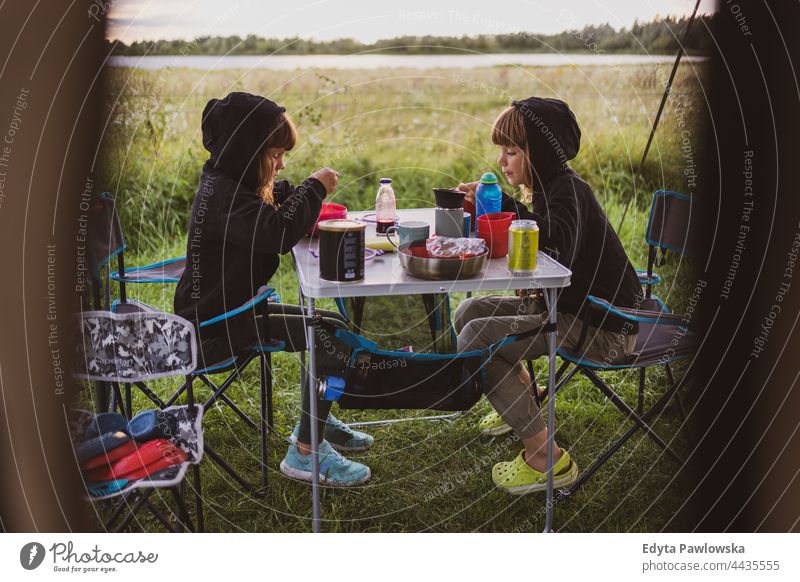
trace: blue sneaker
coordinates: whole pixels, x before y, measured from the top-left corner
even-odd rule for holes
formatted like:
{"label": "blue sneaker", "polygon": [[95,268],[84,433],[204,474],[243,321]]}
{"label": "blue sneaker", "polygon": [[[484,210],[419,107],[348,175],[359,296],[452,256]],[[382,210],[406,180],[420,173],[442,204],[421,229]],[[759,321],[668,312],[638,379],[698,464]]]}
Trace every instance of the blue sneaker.
{"label": "blue sneaker", "polygon": [[[368,466],[357,462],[348,460],[335,450],[327,441],[323,440],[320,445],[319,452],[319,459],[320,483],[335,486],[354,486],[365,482],[371,477],[371,472]],[[280,469],[283,474],[293,479],[308,481],[312,481],[312,455],[302,455],[294,442],[289,447],[285,458],[280,465]]]}
{"label": "blue sneaker", "polygon": [[[334,449],[346,453],[367,451],[374,444],[374,437],[366,433],[354,430],[338,419],[333,414],[329,414],[326,425],[324,435],[324,439],[328,441]],[[295,443],[299,434],[299,421],[295,426],[290,438],[291,442]]]}

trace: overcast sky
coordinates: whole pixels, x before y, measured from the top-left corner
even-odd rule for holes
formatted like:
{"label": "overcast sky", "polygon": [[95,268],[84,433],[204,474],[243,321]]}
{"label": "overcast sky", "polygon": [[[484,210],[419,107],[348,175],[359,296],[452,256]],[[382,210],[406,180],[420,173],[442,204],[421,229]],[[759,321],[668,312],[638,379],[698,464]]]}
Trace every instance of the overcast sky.
{"label": "overcast sky", "polygon": [[[632,24],[634,20],[647,21],[656,16],[690,14],[696,0],[504,0],[500,2],[487,0],[404,0],[397,2],[379,0],[110,0],[108,38],[127,42],[148,39],[192,39],[198,36],[258,35],[264,37],[298,37],[321,40],[352,38],[366,42],[403,35],[469,35],[526,32],[548,34],[592,24],[609,23],[616,28]],[[710,12],[714,5],[713,0],[702,0],[700,12]]]}

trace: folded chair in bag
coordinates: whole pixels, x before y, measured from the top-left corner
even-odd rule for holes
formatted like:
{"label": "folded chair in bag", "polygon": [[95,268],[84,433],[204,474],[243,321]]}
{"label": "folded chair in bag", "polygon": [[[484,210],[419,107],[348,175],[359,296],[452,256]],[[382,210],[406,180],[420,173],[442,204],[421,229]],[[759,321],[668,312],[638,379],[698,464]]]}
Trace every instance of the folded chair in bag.
{"label": "folded chair in bag", "polygon": [[581,337],[575,347],[559,347],[558,354],[564,361],[561,373],[569,366],[573,366],[556,384],[555,390],[560,391],[576,373],[581,373],[610,400],[619,411],[633,422],[632,426],[589,467],[568,490],[562,491],[562,496],[567,496],[575,492],[639,430],[643,430],[653,442],[678,463],[682,464],[682,460],[656,432],[651,425],[677,393],[682,381],[675,381],[670,368],[666,367],[668,386],[663,395],[648,409],[640,413],[633,410],[601,377],[602,373],[610,370],[643,369],[659,366],[666,366],[671,362],[692,356],[697,350],[697,337],[687,328],[687,321],[683,316],[656,311],[648,311],[615,307],[604,300],[589,296],[584,310],[595,310],[599,317],[614,317],[638,326],[635,354],[626,361],[610,363],[604,360],[599,361],[589,358],[583,348],[587,338],[588,322],[591,318],[584,314]]}
{"label": "folded chair in bag", "polygon": [[[104,311],[87,311],[79,317],[80,333],[76,343],[75,374],[76,379],[110,382],[139,382],[170,376],[185,376],[188,404],[166,408],[161,418],[170,420],[168,432],[147,431],[139,424],[138,430],[101,428],[100,416],[81,414],[81,418],[96,422],[96,435],[89,435],[84,422],[72,423],[80,429],[73,430],[77,454],[87,477],[94,480],[86,482],[87,498],[93,501],[120,499],[104,527],[118,531],[127,527],[140,509],[147,508],[168,531],[203,530],[203,512],[199,464],[204,452],[202,424],[203,406],[195,403],[192,387],[192,374],[197,364],[197,345],[194,327],[191,323],[175,315],[158,312],[119,315]],[[173,513],[178,526],[173,527],[167,518],[150,500],[154,491],[165,489],[171,491],[178,510]],[[193,472],[197,526],[193,526],[185,501],[185,476],[190,466]],[[125,469],[117,463],[127,463]]]}

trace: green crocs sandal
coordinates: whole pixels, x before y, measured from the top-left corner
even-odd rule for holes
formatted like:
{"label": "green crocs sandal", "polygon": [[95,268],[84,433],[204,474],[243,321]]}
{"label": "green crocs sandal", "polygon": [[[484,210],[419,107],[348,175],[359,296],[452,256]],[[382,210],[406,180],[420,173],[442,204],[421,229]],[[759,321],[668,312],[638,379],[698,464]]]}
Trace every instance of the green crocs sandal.
{"label": "green crocs sandal", "polygon": [[[494,466],[492,472],[493,481],[498,488],[514,495],[522,495],[545,490],[547,477],[546,472],[541,472],[529,466],[524,459],[524,450],[512,461],[499,463]],[[561,449],[562,456],[554,466],[554,488],[558,489],[569,485],[576,481],[579,475],[579,469],[566,450]]]}
{"label": "green crocs sandal", "polygon": [[512,431],[512,427],[506,423],[503,419],[497,412],[493,410],[479,421],[478,427],[480,434],[488,436],[498,436],[506,434]]}
{"label": "green crocs sandal", "polygon": [[[512,431],[512,427],[506,423],[500,415],[500,414],[493,410],[481,419],[478,424],[479,431],[481,435],[490,436],[500,436],[508,433]],[[547,406],[548,398],[546,391],[541,397],[541,407],[544,414],[544,408]]]}

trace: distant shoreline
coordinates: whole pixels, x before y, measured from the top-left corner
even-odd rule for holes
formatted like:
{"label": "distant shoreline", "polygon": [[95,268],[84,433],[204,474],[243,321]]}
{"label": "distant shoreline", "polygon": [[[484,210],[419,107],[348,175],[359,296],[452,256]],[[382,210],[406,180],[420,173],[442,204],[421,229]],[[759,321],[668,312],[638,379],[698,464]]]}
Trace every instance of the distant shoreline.
{"label": "distant shoreline", "polygon": [[[377,54],[337,55],[184,55],[111,56],[107,64],[111,67],[128,67],[149,70],[172,68],[183,68],[207,70],[246,69],[258,69],[287,71],[309,69],[370,70],[390,68],[431,70],[436,69],[470,69],[505,66],[553,67],[564,66],[616,66],[670,63],[674,61],[674,55],[557,53],[512,53],[462,54],[439,55],[399,55]],[[689,56],[684,58],[687,63],[704,61],[707,57]]]}

